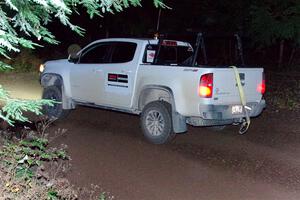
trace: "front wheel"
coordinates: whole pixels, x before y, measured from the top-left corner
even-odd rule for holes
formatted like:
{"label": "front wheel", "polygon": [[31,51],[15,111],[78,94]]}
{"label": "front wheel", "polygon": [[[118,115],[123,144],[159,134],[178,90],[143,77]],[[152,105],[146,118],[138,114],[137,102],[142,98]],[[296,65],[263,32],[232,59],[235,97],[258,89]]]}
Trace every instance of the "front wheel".
{"label": "front wheel", "polygon": [[60,89],[58,87],[54,86],[51,86],[44,88],[42,96],[43,99],[47,99],[56,101],[53,106],[44,105],[43,108],[43,113],[49,117],[50,118],[62,119],[66,117],[69,114],[70,110],[64,109],[62,107],[62,93]]}
{"label": "front wheel", "polygon": [[141,125],[143,132],[144,135],[149,142],[156,144],[162,144],[166,143],[170,141],[175,137],[175,133],[173,132],[172,123],[171,105],[168,103],[161,101],[156,101],[150,103],[145,106],[142,112],[141,117]]}

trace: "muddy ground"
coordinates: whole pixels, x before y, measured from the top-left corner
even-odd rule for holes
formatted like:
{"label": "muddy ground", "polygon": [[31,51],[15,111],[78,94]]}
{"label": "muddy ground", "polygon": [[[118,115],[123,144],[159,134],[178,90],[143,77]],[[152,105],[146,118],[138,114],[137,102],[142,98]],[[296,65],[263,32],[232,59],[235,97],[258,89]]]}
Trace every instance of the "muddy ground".
{"label": "muddy ground", "polygon": [[[216,132],[203,128],[189,127],[188,133],[179,135],[168,145],[153,145],[146,142],[142,136],[138,116],[84,107],[80,107],[70,114],[68,118],[60,122],[56,122],[50,129],[67,128],[67,134],[56,139],[57,144],[64,143],[68,145],[68,150],[72,160],[72,167],[67,176],[72,183],[79,187],[87,187],[91,184],[96,184],[100,186],[102,191],[110,192],[115,199],[130,200],[144,200],[210,199],[300,199],[300,111],[292,111],[267,109],[260,117],[253,119],[250,130],[244,135],[238,135],[238,127],[231,126],[220,132]],[[27,89],[27,93],[33,92],[37,97],[39,89],[34,86],[34,90]],[[10,87],[14,84],[6,84]],[[12,87],[15,92],[16,87]]]}
{"label": "muddy ground", "polygon": [[139,125],[139,118],[135,116],[114,112],[81,107],[76,110],[63,122],[56,123],[56,127],[68,128],[68,134],[56,142],[68,144],[73,166],[68,176],[72,183],[78,186],[87,186],[92,183],[97,184],[103,189],[110,192],[118,199],[231,199],[300,199],[300,162],[299,158],[300,152],[300,114],[286,111],[270,113],[266,112],[258,118],[252,121],[251,129],[244,135],[237,135],[238,127],[229,127],[221,132],[215,132],[202,128],[189,127],[188,134],[178,135],[174,141],[167,145],[153,145],[148,143],[143,139]]}

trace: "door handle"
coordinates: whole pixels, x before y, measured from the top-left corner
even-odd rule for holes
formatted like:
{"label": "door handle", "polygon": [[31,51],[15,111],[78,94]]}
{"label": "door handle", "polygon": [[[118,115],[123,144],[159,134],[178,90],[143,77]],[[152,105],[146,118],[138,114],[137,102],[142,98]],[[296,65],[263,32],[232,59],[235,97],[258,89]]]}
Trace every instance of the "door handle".
{"label": "door handle", "polygon": [[131,73],[133,71],[129,70],[121,70],[122,73]]}

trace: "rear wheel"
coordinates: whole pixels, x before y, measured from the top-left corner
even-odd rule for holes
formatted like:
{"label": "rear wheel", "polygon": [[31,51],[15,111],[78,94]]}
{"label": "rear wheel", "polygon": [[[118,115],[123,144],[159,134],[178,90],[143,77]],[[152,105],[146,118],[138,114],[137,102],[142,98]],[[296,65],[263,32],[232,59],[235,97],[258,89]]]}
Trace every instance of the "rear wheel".
{"label": "rear wheel", "polygon": [[43,113],[49,117],[50,118],[62,119],[66,117],[69,114],[70,110],[62,108],[62,93],[60,89],[58,87],[54,86],[51,86],[44,88],[42,98],[45,99],[55,100],[58,103],[56,103],[52,106],[44,105],[43,108]]}
{"label": "rear wheel", "polygon": [[142,112],[141,119],[141,125],[143,132],[144,135],[149,142],[156,144],[161,144],[166,143],[170,141],[174,138],[176,134],[173,132],[172,123],[171,105],[168,103],[161,101],[156,101],[150,103],[145,106]]}

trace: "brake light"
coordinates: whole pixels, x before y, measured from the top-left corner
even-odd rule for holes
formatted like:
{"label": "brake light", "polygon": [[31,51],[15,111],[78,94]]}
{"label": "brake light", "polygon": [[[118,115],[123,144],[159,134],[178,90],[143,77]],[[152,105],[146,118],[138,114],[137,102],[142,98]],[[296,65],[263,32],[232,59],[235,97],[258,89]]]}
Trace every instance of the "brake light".
{"label": "brake light", "polygon": [[262,82],[261,83],[257,85],[257,91],[263,95],[264,94],[266,90],[265,77],[264,73],[263,72],[262,78]]}
{"label": "brake light", "polygon": [[207,98],[211,98],[212,97],[213,89],[213,73],[207,73],[209,74],[205,74],[201,76],[200,80],[199,89],[198,94],[199,92],[199,96]]}
{"label": "brake light", "polygon": [[164,40],[162,44],[164,46],[177,46],[177,42],[175,41],[168,40]]}

